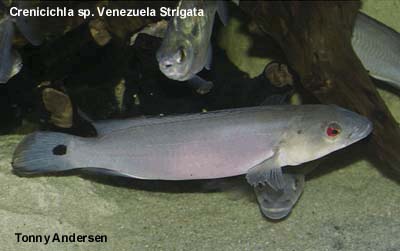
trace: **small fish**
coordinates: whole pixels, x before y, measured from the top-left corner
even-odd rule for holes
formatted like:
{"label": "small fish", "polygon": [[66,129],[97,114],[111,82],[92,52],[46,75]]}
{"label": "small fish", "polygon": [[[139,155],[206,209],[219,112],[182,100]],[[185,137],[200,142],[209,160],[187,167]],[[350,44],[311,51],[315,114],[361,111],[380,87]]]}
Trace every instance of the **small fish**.
{"label": "small fish", "polygon": [[284,189],[281,166],[293,166],[316,159],[349,145],[367,136],[372,131],[372,124],[368,119],[353,112],[331,105],[307,105],[299,106],[283,105],[281,106],[265,106],[235,109],[187,115],[107,121],[94,123],[99,136],[95,138],[84,138],[56,132],[36,132],[27,136],[15,150],[12,163],[14,170],[19,173],[32,174],[61,171],[78,168],[98,168],[120,175],[142,179],[175,180],[211,179],[245,174],[250,185],[269,184],[274,190]]}
{"label": "small fish", "polygon": [[400,34],[382,23],[363,13],[359,12],[354,26],[352,39],[351,42],[354,50],[364,66],[369,72],[370,75],[375,78],[389,83],[400,90]]}
{"label": "small fish", "polygon": [[222,1],[187,1],[181,0],[177,8],[184,9],[191,9],[195,8],[204,10],[204,16],[196,16],[188,17],[184,19],[178,16],[173,17],[169,22],[162,44],[157,53],[157,59],[161,71],[170,79],[181,81],[187,81],[196,78],[194,85],[198,88],[198,83],[203,82],[199,92],[203,93],[209,91],[212,87],[212,82],[204,80],[195,75],[204,68],[209,69],[211,65],[212,51],[210,41],[216,12],[218,11],[222,21],[226,23],[226,8]]}

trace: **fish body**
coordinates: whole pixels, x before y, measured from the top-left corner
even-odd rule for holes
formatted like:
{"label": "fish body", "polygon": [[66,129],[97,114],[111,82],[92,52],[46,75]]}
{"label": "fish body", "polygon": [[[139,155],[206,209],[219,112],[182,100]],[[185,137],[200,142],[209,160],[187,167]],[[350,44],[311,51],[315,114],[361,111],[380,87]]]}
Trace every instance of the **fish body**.
{"label": "fish body", "polygon": [[194,16],[183,18],[176,16],[170,20],[161,46],[157,52],[157,59],[159,63],[159,68],[168,78],[180,81],[185,81],[192,78],[205,67],[209,68],[211,60],[211,47],[210,40],[212,32],[215,15],[219,6],[222,6],[219,1],[188,1],[180,0],[178,7],[180,9],[191,9],[195,8],[204,10],[204,16]]}
{"label": "fish body", "polygon": [[299,198],[304,188],[304,174],[282,173],[281,166],[296,165],[319,158],[331,152],[347,146],[367,136],[372,130],[371,122],[364,117],[336,106],[319,105],[287,106],[265,106],[227,110],[197,114],[155,118],[142,118],[122,120],[113,120],[94,123],[98,134],[97,138],[84,138],[56,132],[36,132],[25,137],[15,150],[12,165],[15,172],[22,174],[36,174],[82,168],[107,174],[145,179],[164,180],[183,180],[219,178],[245,174],[248,182],[253,185],[260,208],[264,216],[273,219],[282,219],[288,215]]}
{"label": "fish body", "polygon": [[366,69],[368,70],[370,75],[375,78],[389,83],[400,90],[400,34],[382,23],[363,13],[359,12],[355,22],[351,43],[355,52]]}
{"label": "fish body", "polygon": [[[84,138],[56,132],[36,132],[27,136],[18,146],[14,154],[12,166],[16,172],[27,174],[62,171],[77,168],[96,168],[118,175],[144,179],[171,180],[210,179],[246,174],[253,174],[248,180],[253,185],[264,182],[276,186],[274,178],[259,174],[264,180],[254,181],[254,177],[260,170],[259,166],[267,160],[276,160],[279,168],[286,165],[297,165],[318,158],[355,142],[368,135],[372,127],[370,122],[362,116],[335,106],[317,105],[287,106],[268,106],[236,109],[188,115],[154,118],[119,120],[95,123],[99,136],[95,138]],[[340,135],[334,137],[327,135],[327,129],[332,130],[332,124],[340,128]],[[268,167],[260,172],[271,172]]]}

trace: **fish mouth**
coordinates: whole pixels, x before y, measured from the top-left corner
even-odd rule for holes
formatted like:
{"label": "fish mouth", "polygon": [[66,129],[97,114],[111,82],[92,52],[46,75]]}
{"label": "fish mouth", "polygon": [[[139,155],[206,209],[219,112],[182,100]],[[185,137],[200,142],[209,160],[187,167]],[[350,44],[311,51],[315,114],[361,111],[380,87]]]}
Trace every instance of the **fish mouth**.
{"label": "fish mouth", "polygon": [[349,138],[356,141],[359,140],[360,140],[366,137],[371,133],[373,129],[373,125],[371,121],[369,119],[365,118],[363,124],[365,125],[361,127],[349,135]]}
{"label": "fish mouth", "polygon": [[287,208],[265,208],[265,207],[261,209],[261,211],[264,215],[266,217],[273,220],[280,220],[288,216],[290,213],[292,209],[291,207]]}
{"label": "fish mouth", "polygon": [[180,73],[179,69],[176,69],[176,66],[175,68],[169,67],[168,68],[164,66],[164,65],[160,63],[159,66],[160,69],[163,74],[167,77],[173,80],[181,81],[185,81],[186,79],[184,77],[185,75]]}
{"label": "fish mouth", "polygon": [[156,56],[160,70],[164,75],[170,79],[178,81],[186,81],[192,77],[190,71],[192,67],[192,62],[190,59],[192,54],[188,52],[185,53],[186,56],[183,59],[182,56],[177,57],[178,52],[168,53],[163,53],[158,51]]}
{"label": "fish mouth", "polygon": [[183,64],[173,63],[172,64],[170,59],[162,59],[164,60],[159,60],[159,68],[162,73],[167,77],[173,80],[181,81],[185,81],[189,79],[188,75],[189,69],[189,65],[187,64]]}

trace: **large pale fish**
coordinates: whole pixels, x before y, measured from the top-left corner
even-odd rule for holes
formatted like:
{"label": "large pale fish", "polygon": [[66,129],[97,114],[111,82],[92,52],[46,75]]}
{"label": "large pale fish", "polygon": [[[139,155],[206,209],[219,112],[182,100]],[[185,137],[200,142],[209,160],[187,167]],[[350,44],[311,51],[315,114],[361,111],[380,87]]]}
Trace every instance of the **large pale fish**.
{"label": "large pale fish", "polygon": [[192,1],[180,0],[178,7],[180,9],[191,9],[195,8],[204,10],[204,16],[191,16],[186,18],[182,18],[178,16],[173,17],[169,22],[162,44],[157,53],[157,59],[159,63],[159,68],[168,78],[180,81],[193,80],[193,85],[202,92],[207,92],[212,86],[212,82],[208,82],[195,75],[205,68],[210,69],[212,50],[210,40],[212,32],[215,15],[217,11],[225,24],[226,20],[226,10],[222,1]]}
{"label": "large pale fish", "polygon": [[368,70],[370,75],[375,78],[389,83],[400,90],[400,34],[397,32],[369,16],[360,12],[357,17],[353,30],[353,34],[351,42],[354,50],[364,66]]}
{"label": "large pale fish", "polygon": [[310,105],[296,106],[285,105],[281,106],[265,106],[235,109],[188,115],[154,118],[117,120],[95,123],[99,136],[95,138],[84,138],[56,132],[36,132],[27,136],[17,147],[14,154],[12,165],[16,172],[30,174],[61,171],[78,168],[95,168],[106,169],[115,174],[143,179],[172,180],[207,179],[247,174],[247,180],[252,185],[267,183],[277,189],[281,189],[283,184],[281,167],[298,165],[318,158],[349,145],[367,136],[372,131],[372,124],[368,119],[353,112],[335,106],[321,105]]}

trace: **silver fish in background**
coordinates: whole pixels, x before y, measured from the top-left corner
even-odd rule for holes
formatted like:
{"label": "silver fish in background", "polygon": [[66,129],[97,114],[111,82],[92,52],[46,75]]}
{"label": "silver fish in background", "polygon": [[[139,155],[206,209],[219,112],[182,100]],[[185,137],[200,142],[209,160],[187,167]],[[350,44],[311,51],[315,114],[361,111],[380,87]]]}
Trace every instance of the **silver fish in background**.
{"label": "silver fish in background", "polygon": [[[33,45],[37,46],[42,43],[44,38],[43,34],[40,30],[39,18],[35,17],[26,17],[24,16],[12,17],[5,13],[0,22],[0,83],[2,84],[6,83],[21,70],[22,66],[23,66],[21,57],[17,50],[12,48],[12,43],[14,38],[15,30],[15,25],[27,40]],[[18,4],[19,8],[27,8],[33,4],[32,2],[27,2],[19,1]]]}
{"label": "silver fish in background", "polygon": [[19,72],[22,67],[22,60],[19,54],[16,50],[12,49],[12,43],[14,35],[14,25],[12,20],[8,15],[0,21],[0,83],[5,83],[11,78]]}
{"label": "silver fish in background", "polygon": [[[18,29],[28,42],[35,46],[39,46],[43,42],[44,38],[43,27],[40,21],[40,17],[30,16],[25,16],[21,15],[13,18],[14,21]],[[28,9],[40,6],[40,2],[30,1],[17,1],[17,5],[19,9]]]}
{"label": "silver fish in background", "polygon": [[400,34],[382,23],[363,13],[359,12],[354,26],[352,39],[351,42],[354,50],[364,66],[368,70],[370,75],[375,78],[392,84],[396,88],[400,89]]}
{"label": "silver fish in background", "polygon": [[[15,150],[12,163],[14,171],[21,174],[35,174],[85,168],[105,173],[142,179],[163,180],[178,180],[211,179],[246,174],[247,181],[255,187],[261,184],[277,191],[282,190],[283,194],[274,195],[265,188],[258,198],[264,200],[263,207],[267,209],[265,215],[277,218],[286,216],[302,192],[302,187],[291,189],[294,180],[293,176],[282,174],[281,167],[298,165],[321,157],[358,141],[367,136],[372,131],[372,124],[368,119],[353,112],[335,106],[321,105],[311,105],[295,106],[285,105],[283,106],[265,106],[235,109],[196,114],[156,118],[117,120],[94,123],[99,136],[95,138],[84,138],[56,132],[36,132],[25,137]],[[271,209],[280,206],[280,212]]]}
{"label": "silver fish in background", "polygon": [[225,24],[226,22],[226,8],[222,1],[188,1],[180,0],[178,7],[180,9],[191,9],[195,8],[204,10],[204,16],[192,16],[184,19],[178,16],[173,17],[169,22],[162,44],[158,51],[156,56],[159,64],[160,69],[164,75],[171,79],[181,81],[186,81],[195,78],[194,85],[198,88],[202,88],[205,90],[212,88],[212,83],[201,79],[201,78],[195,75],[205,68],[210,69],[212,57],[212,50],[210,40],[213,28],[215,15],[217,11]]}

